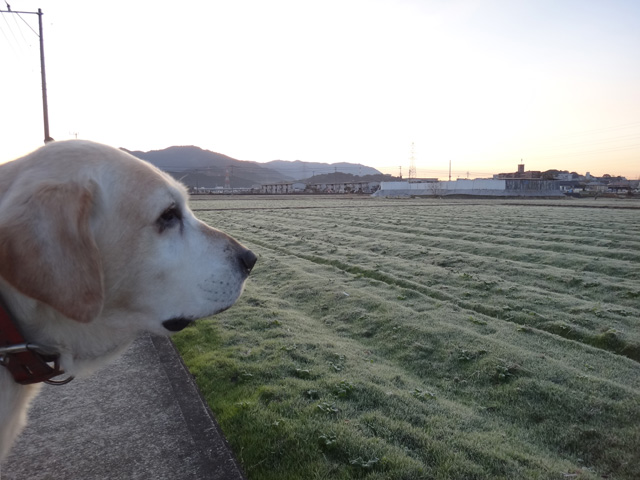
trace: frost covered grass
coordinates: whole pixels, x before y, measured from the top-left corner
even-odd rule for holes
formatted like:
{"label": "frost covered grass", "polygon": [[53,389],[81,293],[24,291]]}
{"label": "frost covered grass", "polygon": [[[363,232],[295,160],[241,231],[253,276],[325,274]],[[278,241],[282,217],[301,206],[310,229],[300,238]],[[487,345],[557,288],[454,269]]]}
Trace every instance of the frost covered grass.
{"label": "frost covered grass", "polygon": [[234,308],[184,331],[174,338],[250,480],[327,478],[409,479],[582,478],[636,478],[640,467],[640,330],[640,210],[635,202],[519,201],[400,200],[338,197],[243,197],[191,201],[201,219],[236,236],[260,256],[243,296]]}

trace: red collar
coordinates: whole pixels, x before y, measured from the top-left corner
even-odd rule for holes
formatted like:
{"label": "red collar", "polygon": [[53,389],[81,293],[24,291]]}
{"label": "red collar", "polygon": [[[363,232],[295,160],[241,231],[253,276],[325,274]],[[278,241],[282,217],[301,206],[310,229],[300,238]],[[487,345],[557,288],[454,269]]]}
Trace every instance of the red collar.
{"label": "red collar", "polygon": [[8,369],[17,383],[25,385],[42,382],[54,384],[62,384],[67,383],[74,377],[58,382],[50,379],[64,373],[59,364],[59,355],[43,353],[42,348],[34,344],[27,343],[17,328],[11,314],[2,300],[0,298],[0,365]]}

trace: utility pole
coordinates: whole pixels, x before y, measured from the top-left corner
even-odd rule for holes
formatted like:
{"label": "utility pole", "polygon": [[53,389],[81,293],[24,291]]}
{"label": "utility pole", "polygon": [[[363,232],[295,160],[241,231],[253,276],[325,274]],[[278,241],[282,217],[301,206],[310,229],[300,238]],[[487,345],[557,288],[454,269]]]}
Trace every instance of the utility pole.
{"label": "utility pole", "polygon": [[5,1],[7,7],[7,11],[0,10],[0,13],[8,13],[20,15],[21,14],[33,14],[38,15],[39,31],[38,35],[39,39],[41,72],[42,93],[43,111],[44,133],[44,142],[47,143],[54,140],[50,137],[49,129],[48,110],[48,106],[46,82],[45,61],[44,53],[43,32],[42,17],[43,13],[40,7],[37,12],[16,11],[12,11],[10,5]]}
{"label": "utility pole", "polygon": [[41,72],[42,89],[43,109],[44,131],[44,142],[47,143],[54,140],[52,139],[49,132],[48,107],[45,65],[43,36],[42,15],[43,15],[42,10],[39,8],[37,13],[39,21],[39,30],[40,50]]}

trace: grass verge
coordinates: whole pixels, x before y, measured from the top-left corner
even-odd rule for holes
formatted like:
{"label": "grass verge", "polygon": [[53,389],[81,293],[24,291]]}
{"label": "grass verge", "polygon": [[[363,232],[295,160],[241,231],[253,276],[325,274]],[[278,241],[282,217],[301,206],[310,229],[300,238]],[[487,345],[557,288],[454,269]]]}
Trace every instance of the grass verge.
{"label": "grass verge", "polygon": [[[333,209],[330,202],[316,212],[262,208],[257,216],[251,209],[202,213],[204,220],[235,235],[258,253],[259,261],[241,300],[232,309],[182,332],[174,339],[250,479],[366,478],[387,479],[638,478],[640,430],[633,419],[640,418],[640,367],[623,349],[636,341],[638,312],[633,293],[639,291],[636,256],[623,254],[640,232],[638,218],[617,210],[601,216],[586,208],[568,215],[559,208],[492,205],[417,205],[411,210],[381,202],[384,212],[371,203],[367,209]],[[562,219],[585,216],[600,233],[613,214],[623,216],[625,232],[612,231],[593,246],[600,261],[579,252],[559,263],[541,252],[557,250],[548,239],[530,240],[544,229],[563,224]],[[472,218],[486,239],[472,248],[460,238]],[[530,243],[508,247],[486,235],[503,239],[506,224],[512,238],[529,238]],[[586,235],[575,238],[576,245],[593,243]],[[545,212],[545,218],[531,221],[532,211]],[[607,284],[619,287],[607,298]]]}

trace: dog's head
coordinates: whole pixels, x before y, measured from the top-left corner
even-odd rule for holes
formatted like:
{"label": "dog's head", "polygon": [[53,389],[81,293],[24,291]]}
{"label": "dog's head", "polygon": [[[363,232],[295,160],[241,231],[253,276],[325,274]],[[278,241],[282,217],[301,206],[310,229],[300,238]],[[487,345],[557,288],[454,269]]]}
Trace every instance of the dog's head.
{"label": "dog's head", "polygon": [[256,256],[232,238],[196,219],[187,205],[187,195],[182,185],[154,167],[120,150],[87,141],[53,142],[27,156],[3,166],[0,182],[0,277],[19,293],[55,310],[67,318],[80,323],[98,322],[120,330],[166,333],[182,330],[190,321],[228,309],[241,294],[244,283],[256,260]]}

